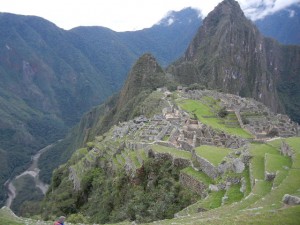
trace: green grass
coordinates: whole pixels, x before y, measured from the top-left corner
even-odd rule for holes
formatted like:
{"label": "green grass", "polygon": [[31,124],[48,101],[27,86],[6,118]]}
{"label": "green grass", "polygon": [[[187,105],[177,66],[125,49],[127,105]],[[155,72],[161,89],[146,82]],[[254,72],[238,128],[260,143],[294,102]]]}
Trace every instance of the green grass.
{"label": "green grass", "polygon": [[168,141],[170,137],[171,136],[167,135],[165,136],[164,136],[162,140],[164,141]]}
{"label": "green grass", "polygon": [[201,171],[197,171],[195,170],[191,167],[188,167],[182,170],[181,171],[181,172],[191,176],[197,180],[202,182],[207,185],[211,184],[215,183],[214,182],[211,178]]}
{"label": "green grass", "polygon": [[250,147],[250,152],[253,157],[251,160],[250,167],[250,171],[254,179],[258,179],[263,180],[265,175],[264,172],[265,172],[264,157],[266,153],[277,155],[279,155],[279,151],[275,148],[272,146],[267,144],[253,143],[252,143]]}
{"label": "green grass", "polygon": [[173,148],[163,146],[159,145],[154,145],[150,148],[156,152],[161,153],[168,153],[173,156],[177,158],[181,158],[190,160],[192,155],[191,154],[191,153],[186,151],[180,150]]}
{"label": "green grass", "polygon": [[0,211],[0,224],[7,225],[19,225],[24,224],[21,220],[13,215],[11,211],[7,208],[1,208]]}
{"label": "green grass", "polygon": [[251,185],[250,176],[249,167],[246,167],[244,171],[243,172],[243,177],[245,178],[246,184],[246,189],[244,195],[245,196],[249,195],[251,191]]}
{"label": "green grass", "polygon": [[225,204],[232,204],[232,203],[240,201],[244,196],[244,193],[240,192],[240,187],[242,187],[238,184],[235,184],[233,185],[227,190],[226,195],[228,198],[225,202]]}
{"label": "green grass", "polygon": [[139,163],[136,153],[137,154],[135,151],[129,151],[128,154],[131,160],[134,164],[136,167],[137,168],[141,167],[140,161]]}
{"label": "green grass", "polygon": [[214,209],[220,207],[222,203],[222,199],[225,193],[225,191],[223,190],[221,191],[208,193],[210,194],[205,198],[189,206],[183,210],[178,213],[179,216],[186,216],[189,214],[193,214],[197,213],[199,208],[203,209],[208,210]]}
{"label": "green grass", "polygon": [[216,112],[217,107],[211,107],[199,101],[188,99],[190,100],[183,100],[179,102],[178,103],[181,108],[191,113],[194,113],[201,122],[207,125],[212,127],[214,129],[221,131],[244,138],[252,138],[252,135],[248,133],[248,132],[244,130],[238,125],[235,127],[228,127],[224,125],[225,121],[225,119],[220,118],[216,116]]}
{"label": "green grass", "polygon": [[300,142],[300,138],[290,138],[285,140],[294,149],[295,154],[293,158],[293,162],[292,169],[289,170],[286,177],[282,179],[282,182],[274,189],[264,197],[264,200],[261,200],[256,203],[256,205],[265,206],[273,204],[271,203],[276,203],[280,205],[281,205],[281,201],[284,194],[291,194],[295,193],[299,188],[300,190],[300,175],[299,177],[300,171],[300,150],[299,146]]}
{"label": "green grass", "polygon": [[290,168],[292,164],[292,162],[290,158],[286,156],[278,155],[277,155],[266,153],[265,156],[265,170],[269,172],[275,172],[280,170],[284,170],[284,167],[286,167]]}
{"label": "green grass", "polygon": [[203,145],[201,146],[196,148],[195,150],[197,155],[198,155],[206,159],[210,162],[215,166],[217,166],[221,163],[225,156],[226,156],[233,151],[232,150],[225,148],[218,147],[214,146],[209,146]]}
{"label": "green grass", "polygon": [[267,181],[263,180],[257,180],[253,188],[252,192],[257,195],[263,196],[270,192],[270,191],[272,187],[272,182]]}

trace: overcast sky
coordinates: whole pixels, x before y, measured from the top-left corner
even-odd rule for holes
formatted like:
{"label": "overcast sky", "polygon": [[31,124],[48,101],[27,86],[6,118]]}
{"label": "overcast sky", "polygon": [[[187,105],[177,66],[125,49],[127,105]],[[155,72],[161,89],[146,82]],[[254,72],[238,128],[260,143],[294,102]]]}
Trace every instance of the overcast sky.
{"label": "overcast sky", "polygon": [[[204,17],[222,0],[132,0],[0,0],[0,12],[8,12],[25,15],[34,15],[42,17],[53,22],[58,26],[65,29],[69,29],[78,26],[92,26],[94,25],[107,27],[117,31],[137,30],[149,27],[156,23],[166,15],[168,11],[174,10],[177,11],[190,6],[199,9]],[[300,3],[300,0],[238,0],[242,8],[247,16],[254,20],[275,12],[288,6],[295,3]]]}

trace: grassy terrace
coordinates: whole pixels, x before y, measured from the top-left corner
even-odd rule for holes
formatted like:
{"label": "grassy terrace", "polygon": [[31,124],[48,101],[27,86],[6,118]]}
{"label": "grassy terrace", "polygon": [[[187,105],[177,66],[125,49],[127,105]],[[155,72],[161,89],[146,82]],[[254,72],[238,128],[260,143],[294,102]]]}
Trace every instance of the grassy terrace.
{"label": "grassy terrace", "polygon": [[242,187],[238,184],[235,184],[233,185],[227,190],[226,195],[228,198],[225,202],[225,204],[232,204],[233,202],[237,202],[241,200],[244,196],[245,195],[241,192],[240,191],[240,187]]}
{"label": "grassy terrace", "polygon": [[181,158],[190,160],[191,158],[191,153],[186,151],[180,150],[173,148],[171,148],[159,145],[153,145],[152,148],[155,152],[162,153],[168,153],[173,156],[177,158]]}
{"label": "grassy terrace", "polygon": [[225,148],[218,147],[214,146],[209,146],[203,145],[201,146],[196,148],[195,150],[197,155],[198,155],[206,159],[210,162],[215,166],[219,165],[221,163],[225,156],[226,156],[233,151],[232,150]]}
{"label": "grassy terrace", "polygon": [[270,154],[279,155],[279,151],[277,149],[270,145],[266,144],[252,143],[250,148],[250,152],[253,157],[251,160],[250,169],[251,172],[254,179],[258,179],[263,180],[264,178],[265,165],[264,164],[264,157],[266,153]]}
{"label": "grassy terrace", "polygon": [[190,214],[194,214],[197,213],[199,208],[206,209],[204,210],[209,210],[214,209],[220,207],[222,203],[222,199],[225,193],[225,191],[223,190],[221,191],[208,193],[210,194],[205,198],[189,206],[178,213],[178,216],[186,216]]}
{"label": "grassy terrace", "polygon": [[289,157],[281,155],[275,155],[266,153],[265,156],[265,170],[269,172],[273,172],[276,173],[277,171],[284,170],[284,167],[286,167],[290,168],[292,164],[292,160]]}
{"label": "grassy terrace", "polygon": [[188,167],[182,170],[181,171],[181,172],[186,174],[189,175],[197,180],[202,182],[207,185],[214,183],[214,181],[204,173],[203,172],[194,170],[192,167]]}
{"label": "grassy terrace", "polygon": [[[214,112],[218,107],[213,105],[213,104],[217,104],[217,102],[209,104],[206,103],[206,104],[199,101],[193,100],[187,99],[189,100],[182,100],[178,101],[179,106],[184,110],[189,111],[187,112],[193,113],[197,116],[198,120],[207,125],[215,129],[234,135],[244,138],[253,138],[251,137],[253,136],[243,129],[238,125],[234,127],[230,126],[230,127],[225,125],[226,117],[224,119],[216,116],[216,112]],[[232,118],[232,115],[228,116]]]}

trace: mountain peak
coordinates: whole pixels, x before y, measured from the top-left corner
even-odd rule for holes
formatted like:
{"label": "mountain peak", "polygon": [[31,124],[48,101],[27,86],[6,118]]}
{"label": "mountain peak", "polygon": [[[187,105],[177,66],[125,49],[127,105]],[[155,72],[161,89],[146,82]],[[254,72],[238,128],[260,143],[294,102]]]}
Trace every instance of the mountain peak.
{"label": "mountain peak", "polygon": [[224,0],[215,7],[213,11],[212,11],[207,15],[206,20],[216,20],[216,18],[220,18],[224,19],[224,17],[229,17],[227,18],[233,19],[237,18],[244,17],[244,14],[238,2],[233,0]]}
{"label": "mountain peak", "polygon": [[184,57],[173,66],[170,71],[176,78],[181,83],[187,84],[198,83],[213,89],[220,89],[226,92],[243,96],[244,97],[252,97],[268,105],[274,111],[280,111],[282,108],[276,87],[277,81],[282,75],[279,69],[280,65],[284,66],[280,59],[280,48],[275,41],[263,37],[253,23],[246,18],[238,3],[233,0],[224,0],[206,17],[196,35],[185,53]]}
{"label": "mountain peak", "polygon": [[141,92],[149,90],[153,90],[164,85],[166,79],[165,74],[162,68],[158,63],[156,59],[150,54],[146,53],[140,57],[134,65],[129,73],[128,77],[122,90],[120,94],[120,98],[119,102],[118,107],[122,106]]}

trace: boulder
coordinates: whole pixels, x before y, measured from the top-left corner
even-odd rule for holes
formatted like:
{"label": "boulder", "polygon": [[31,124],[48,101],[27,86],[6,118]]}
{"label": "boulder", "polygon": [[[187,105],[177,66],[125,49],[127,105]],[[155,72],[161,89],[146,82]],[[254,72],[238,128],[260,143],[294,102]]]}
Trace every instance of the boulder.
{"label": "boulder", "polygon": [[245,165],[240,158],[237,158],[233,160],[233,172],[238,173],[242,173],[244,171],[245,167]]}
{"label": "boulder", "polygon": [[282,202],[288,205],[300,205],[300,197],[296,196],[288,195],[290,194],[285,194],[283,197],[282,201],[284,201]]}

